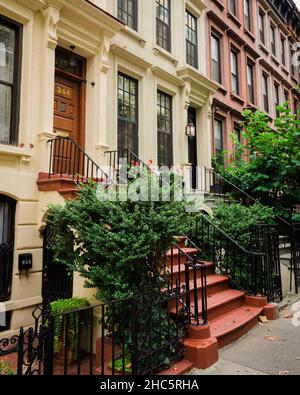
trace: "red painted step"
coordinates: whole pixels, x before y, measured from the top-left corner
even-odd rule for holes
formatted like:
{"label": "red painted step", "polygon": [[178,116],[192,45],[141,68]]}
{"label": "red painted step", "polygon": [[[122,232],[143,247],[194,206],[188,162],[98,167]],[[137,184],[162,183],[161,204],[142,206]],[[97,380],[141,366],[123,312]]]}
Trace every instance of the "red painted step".
{"label": "red painted step", "polygon": [[[224,314],[228,313],[234,309],[243,305],[245,293],[244,292],[231,289],[227,289],[208,296],[208,318],[209,322],[215,319]],[[201,314],[201,300],[199,297],[198,302],[198,309]],[[176,314],[176,310],[174,307],[170,309],[171,313]],[[194,304],[195,303],[191,302],[191,308],[194,309]]]}
{"label": "red painted step", "polygon": [[219,345],[219,349],[229,344],[238,339],[249,331],[253,327],[258,323],[259,316],[262,312],[263,308],[253,307],[243,304],[242,306],[238,307],[227,313],[222,315],[217,318],[210,321],[211,335],[217,338]]}
{"label": "red painted step", "polygon": [[[211,274],[207,276],[207,295],[210,296],[217,293],[225,290],[229,288],[229,281],[228,277],[215,274]],[[190,288],[191,292],[190,297],[192,305],[193,307],[194,295],[193,291],[194,287],[194,281],[190,279]],[[200,278],[197,279],[198,294],[200,295],[201,293],[202,286]],[[176,300],[172,300],[171,302],[170,300],[170,308],[172,312],[172,308],[176,306]],[[181,286],[185,284],[185,282],[181,282]]]}
{"label": "red painted step", "polygon": [[[175,264],[173,266],[173,276],[177,276],[180,271],[181,281],[184,281],[185,277],[185,264],[183,263],[179,264],[181,265]],[[206,275],[214,274],[214,266],[212,262],[206,262],[202,261],[205,263],[206,271]],[[167,271],[169,276],[171,276],[171,267],[169,266],[167,266]],[[193,270],[194,269],[190,268],[190,278],[192,278],[192,274]],[[199,276],[201,272],[199,271],[201,270],[197,270],[197,276]]]}
{"label": "red painted step", "polygon": [[[184,265],[187,259],[187,258],[184,254],[180,254],[180,250],[179,250],[175,247],[172,249],[174,250],[170,249],[166,252],[166,262],[167,266],[171,266],[172,255],[173,253],[173,265],[178,266],[180,261],[180,265]],[[194,255],[199,253],[199,250],[195,248],[186,248],[186,247],[181,249],[184,253],[192,259]]]}

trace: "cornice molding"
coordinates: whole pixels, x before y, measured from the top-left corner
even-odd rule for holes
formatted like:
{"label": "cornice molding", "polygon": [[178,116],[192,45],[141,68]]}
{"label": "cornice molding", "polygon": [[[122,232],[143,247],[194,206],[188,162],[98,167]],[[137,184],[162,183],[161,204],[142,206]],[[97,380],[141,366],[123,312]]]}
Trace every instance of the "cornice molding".
{"label": "cornice molding", "polygon": [[42,9],[42,8],[46,6],[46,4],[47,4],[45,0],[15,0],[19,3],[33,11],[35,11],[35,12]]}
{"label": "cornice molding", "polygon": [[113,53],[133,63],[138,66],[144,70],[146,70],[152,67],[154,65],[153,64],[141,58],[130,51],[117,45],[118,44],[112,44],[110,48],[112,53]]}
{"label": "cornice molding", "polygon": [[185,81],[189,81],[193,87],[193,85],[203,90],[204,89],[210,94],[215,94],[219,88],[219,85],[209,79],[202,74],[198,71],[189,66],[187,66],[182,68],[177,71],[177,74],[179,78]]}
{"label": "cornice molding", "polygon": [[185,83],[183,80],[161,68],[158,66],[153,66],[151,68],[153,75],[154,75],[164,80],[169,82],[174,85],[178,87],[182,87],[186,84]]}

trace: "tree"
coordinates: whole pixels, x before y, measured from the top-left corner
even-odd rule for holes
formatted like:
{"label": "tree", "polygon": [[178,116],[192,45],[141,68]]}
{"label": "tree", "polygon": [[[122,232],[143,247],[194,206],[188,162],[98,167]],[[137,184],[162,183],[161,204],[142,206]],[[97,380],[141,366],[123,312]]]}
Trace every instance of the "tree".
{"label": "tree", "polygon": [[[274,120],[274,126],[271,125],[269,116],[265,113],[260,111],[253,112],[247,109],[243,112],[244,120],[243,124],[244,128],[243,135],[247,141],[245,145],[239,144],[237,148],[238,151],[237,160],[231,163],[227,169],[221,169],[220,171],[235,184],[248,192],[258,199],[264,204],[274,207],[277,214],[283,215],[290,219],[294,212],[296,205],[300,203],[300,110],[298,115],[292,113],[287,103],[277,108],[280,115]],[[244,154],[246,151],[248,154],[246,158]]]}

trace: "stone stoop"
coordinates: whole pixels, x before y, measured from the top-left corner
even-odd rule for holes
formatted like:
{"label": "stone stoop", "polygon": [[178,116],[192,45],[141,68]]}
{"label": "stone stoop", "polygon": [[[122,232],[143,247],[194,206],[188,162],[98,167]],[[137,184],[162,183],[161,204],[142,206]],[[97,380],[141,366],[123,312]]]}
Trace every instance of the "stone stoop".
{"label": "stone stoop", "polygon": [[[202,326],[190,326],[187,339],[183,342],[186,350],[185,357],[187,360],[192,362],[195,368],[205,369],[217,362],[218,358],[218,350],[237,340],[244,335],[252,328],[259,323],[259,315],[265,315],[268,320],[273,320],[278,318],[278,309],[276,304],[268,304],[267,299],[260,296],[248,296],[242,291],[229,288],[229,278],[215,273],[214,267],[211,262],[206,262],[207,286],[208,320],[209,324]],[[183,283],[185,270],[184,263],[181,259],[177,258],[178,250],[173,249],[173,256],[174,262],[181,262],[174,266],[173,277],[177,276]],[[186,254],[194,254],[195,251],[184,247],[184,242],[181,238],[180,245]],[[176,315],[176,306],[171,304],[170,310],[172,314]],[[199,310],[201,314],[201,292],[199,292],[198,302]],[[193,308],[194,296],[192,291],[191,296],[191,307]],[[189,289],[193,290],[193,283],[191,280]],[[168,251],[167,257],[170,257],[171,251]],[[198,289],[202,288],[199,280]]]}

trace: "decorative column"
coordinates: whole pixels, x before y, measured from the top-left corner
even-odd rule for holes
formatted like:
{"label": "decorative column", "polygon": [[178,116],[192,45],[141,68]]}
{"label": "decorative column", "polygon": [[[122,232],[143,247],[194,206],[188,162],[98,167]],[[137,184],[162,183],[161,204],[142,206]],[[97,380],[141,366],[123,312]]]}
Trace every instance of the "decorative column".
{"label": "decorative column", "polygon": [[42,161],[41,165],[42,171],[46,171],[48,169],[49,161],[49,153],[47,148],[46,141],[55,136],[53,132],[53,119],[54,97],[55,71],[55,51],[58,39],[57,36],[57,25],[59,20],[60,8],[56,6],[50,5],[41,11],[44,19],[43,41],[42,48],[43,50],[41,54],[41,81],[40,98],[41,102],[40,119],[40,132],[39,136],[42,144],[40,149]]}
{"label": "decorative column", "polygon": [[104,35],[102,39],[102,44],[101,44],[98,56],[98,66],[100,70],[99,83],[99,103],[98,107],[99,109],[97,125],[97,139],[96,148],[100,154],[101,158],[101,163],[105,162],[104,161],[104,152],[109,149],[108,140],[108,107],[107,103],[108,87],[109,56],[110,46],[111,45],[110,36]]}

